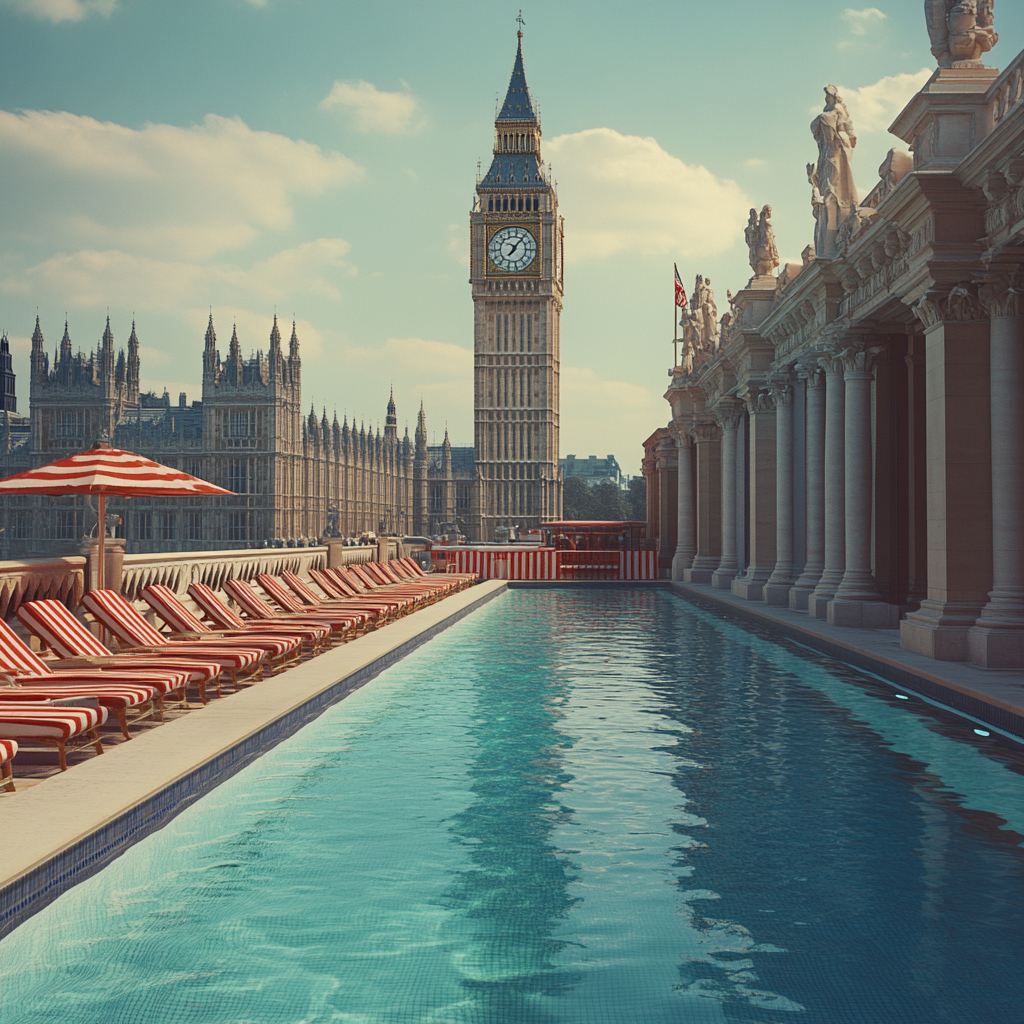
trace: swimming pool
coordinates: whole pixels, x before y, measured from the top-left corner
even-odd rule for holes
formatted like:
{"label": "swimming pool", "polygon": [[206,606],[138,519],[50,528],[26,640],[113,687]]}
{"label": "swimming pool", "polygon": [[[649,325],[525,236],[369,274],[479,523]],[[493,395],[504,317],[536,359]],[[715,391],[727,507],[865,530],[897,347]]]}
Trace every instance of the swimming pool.
{"label": "swimming pool", "polygon": [[432,640],[0,941],[0,1021],[119,1024],[327,1022],[618,1024],[694,1021],[985,1022],[1021,1020],[1019,967],[1024,953],[1024,760],[1012,746],[974,735],[971,722],[936,712],[827,659],[767,640],[658,590],[511,591]]}

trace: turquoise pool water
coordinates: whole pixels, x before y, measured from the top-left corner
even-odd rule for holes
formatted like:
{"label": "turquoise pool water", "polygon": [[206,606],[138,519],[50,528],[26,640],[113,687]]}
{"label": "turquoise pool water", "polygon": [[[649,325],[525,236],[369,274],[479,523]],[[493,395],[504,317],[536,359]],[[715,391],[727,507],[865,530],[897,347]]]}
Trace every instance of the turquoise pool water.
{"label": "turquoise pool water", "polygon": [[766,640],[659,591],[512,591],[430,642],[0,941],[0,1022],[313,1024],[334,1021],[368,1024],[647,1024],[724,1021],[921,1024],[1020,1021],[1024,952],[1024,761],[1012,744],[973,735],[973,723],[934,711],[827,659]]}

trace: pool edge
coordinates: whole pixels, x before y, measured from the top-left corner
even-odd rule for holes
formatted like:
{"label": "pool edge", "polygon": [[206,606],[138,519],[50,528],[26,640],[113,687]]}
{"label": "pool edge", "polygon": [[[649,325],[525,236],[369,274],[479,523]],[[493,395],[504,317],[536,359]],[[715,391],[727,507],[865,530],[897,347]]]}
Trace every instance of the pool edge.
{"label": "pool edge", "polygon": [[901,660],[869,650],[858,644],[811,628],[799,621],[787,621],[774,609],[750,607],[751,603],[722,592],[705,592],[705,588],[673,581],[671,588],[678,596],[699,607],[733,615],[738,619],[778,633],[836,659],[879,676],[903,688],[1011,734],[1024,742],[1024,716],[1020,709],[997,696],[965,683],[942,677],[941,668],[977,672],[980,682],[984,682],[983,670],[960,662],[936,662],[925,667],[910,663],[918,657],[907,652]]}
{"label": "pool edge", "polygon": [[[166,825],[186,808],[382,672],[443,631],[507,591],[504,581],[489,581],[454,596],[363,639],[375,638],[384,645],[382,650],[281,712],[271,717],[231,743],[112,814],[90,829],[59,845],[27,867],[0,880],[0,938],[4,937],[69,889],[95,874],[135,843]],[[59,780],[137,746],[140,736],[132,744],[113,747],[103,759],[91,759],[54,779]],[[9,838],[10,812],[17,807],[17,796],[0,804],[0,819]],[[190,716],[150,733],[154,736],[174,726],[188,726]],[[341,655],[360,641],[320,656]],[[24,793],[26,798],[43,790],[47,782]],[[318,659],[290,671],[294,672],[317,664]],[[234,698],[230,697],[221,705],[229,710]],[[421,628],[408,631],[418,619]],[[394,643],[386,645],[390,629]],[[256,691],[257,685],[239,696]]]}

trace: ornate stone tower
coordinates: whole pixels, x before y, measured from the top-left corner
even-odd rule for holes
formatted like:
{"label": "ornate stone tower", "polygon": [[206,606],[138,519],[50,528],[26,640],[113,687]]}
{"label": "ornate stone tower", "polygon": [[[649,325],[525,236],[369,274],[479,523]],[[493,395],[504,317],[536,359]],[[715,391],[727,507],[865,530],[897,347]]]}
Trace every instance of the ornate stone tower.
{"label": "ornate stone tower", "polygon": [[557,195],[540,158],[541,126],[526,84],[519,32],[519,44],[506,97],[495,122],[494,155],[489,170],[477,185],[477,199],[471,217],[471,283],[474,308],[476,498],[471,514],[471,531],[477,539],[492,540],[496,526],[518,525],[525,530],[561,516],[561,477],[559,467],[559,326],[563,289],[563,224],[558,215]]}

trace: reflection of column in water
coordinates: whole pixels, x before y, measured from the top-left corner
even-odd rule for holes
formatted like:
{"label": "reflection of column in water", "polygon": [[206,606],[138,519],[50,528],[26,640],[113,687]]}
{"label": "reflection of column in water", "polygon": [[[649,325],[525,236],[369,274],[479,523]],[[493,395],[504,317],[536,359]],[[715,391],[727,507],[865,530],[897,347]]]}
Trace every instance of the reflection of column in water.
{"label": "reflection of column in water", "polygon": [[[481,681],[475,722],[469,737],[474,756],[467,773],[476,799],[450,821],[453,841],[468,848],[472,868],[454,873],[453,883],[445,892],[441,903],[470,922],[473,944],[454,959],[463,977],[463,985],[473,993],[475,1021],[554,1021],[536,1005],[536,995],[571,988],[579,976],[556,966],[556,958],[566,944],[551,937],[574,902],[567,888],[575,879],[574,868],[550,840],[553,829],[571,818],[572,810],[559,804],[559,790],[573,778],[563,772],[560,747],[568,742],[557,726],[560,714],[554,701],[564,697],[568,687],[555,685],[547,666],[522,665],[514,650],[502,662],[490,661],[475,668]],[[537,629],[558,632],[558,623],[533,618],[524,624],[523,644],[549,646],[555,641],[536,636]]]}

